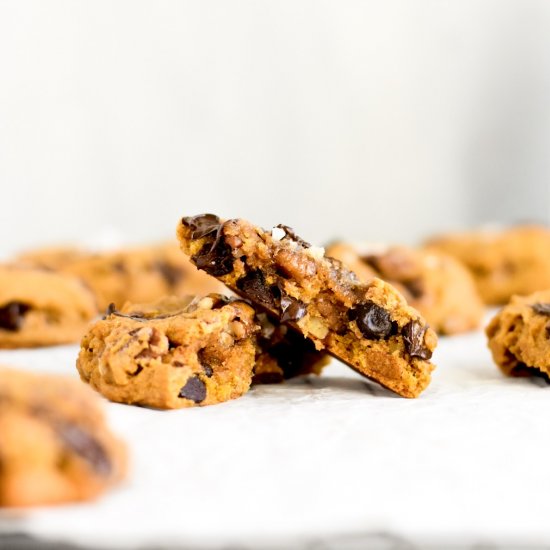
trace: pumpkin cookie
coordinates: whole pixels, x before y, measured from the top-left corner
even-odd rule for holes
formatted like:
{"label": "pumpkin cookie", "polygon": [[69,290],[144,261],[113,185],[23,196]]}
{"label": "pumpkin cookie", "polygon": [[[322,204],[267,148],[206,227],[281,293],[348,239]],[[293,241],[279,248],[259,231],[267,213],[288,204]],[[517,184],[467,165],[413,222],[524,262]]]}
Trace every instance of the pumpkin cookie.
{"label": "pumpkin cookie", "polygon": [[102,253],[93,253],[73,248],[53,248],[39,250],[22,255],[16,260],[21,264],[41,267],[74,275],[82,279],[96,294],[99,307],[103,312],[112,303],[121,308],[127,301],[137,303],[153,301],[167,295],[179,295],[202,294],[219,291],[223,288],[215,279],[199,272],[180,251],[176,244],[162,244]]}
{"label": "pumpkin cookie", "polygon": [[408,306],[403,296],[390,285],[378,279],[363,283],[337,260],[324,256],[324,250],[310,245],[300,238],[289,228],[282,225],[266,231],[243,220],[235,219],[223,222],[215,215],[206,214],[183,218],[177,230],[182,249],[200,269],[217,278],[233,290],[310,339],[318,350],[326,350],[359,372],[403,396],[416,397],[428,386],[433,365],[429,361],[438,339],[417,311]]}
{"label": "pumpkin cookie", "polygon": [[34,347],[76,342],[81,338],[89,323],[98,314],[95,298],[91,291],[77,278],[69,275],[30,268],[2,265],[0,269],[0,348]]}
{"label": "pumpkin cookie", "polygon": [[37,375],[0,367],[0,483],[0,506],[28,506],[54,504],[91,499],[102,493],[122,478],[126,468],[126,453],[123,444],[111,434],[105,422],[98,398],[78,380],[50,375]]}
{"label": "pumpkin cookie", "polygon": [[499,311],[486,328],[486,333],[488,337],[488,344],[496,363],[504,374],[511,376],[527,376],[535,374],[550,377],[550,291],[541,291],[525,297],[514,296],[510,302]]}
{"label": "pumpkin cookie", "polygon": [[249,389],[252,378],[256,348],[255,336],[258,330],[254,309],[243,301],[212,294],[204,297],[188,298],[183,302],[181,298],[168,298],[149,305],[127,305],[119,311],[111,309],[105,318],[94,324],[82,340],[77,366],[82,379],[111,401],[168,409],[220,403],[241,396]]}
{"label": "pumpkin cookie", "polygon": [[515,294],[526,295],[541,290],[550,289],[550,229],[543,226],[529,225],[520,225],[500,230],[480,230],[439,236],[429,241],[429,246],[454,256],[468,267],[476,282],[480,294],[485,303],[493,305],[504,304]]}

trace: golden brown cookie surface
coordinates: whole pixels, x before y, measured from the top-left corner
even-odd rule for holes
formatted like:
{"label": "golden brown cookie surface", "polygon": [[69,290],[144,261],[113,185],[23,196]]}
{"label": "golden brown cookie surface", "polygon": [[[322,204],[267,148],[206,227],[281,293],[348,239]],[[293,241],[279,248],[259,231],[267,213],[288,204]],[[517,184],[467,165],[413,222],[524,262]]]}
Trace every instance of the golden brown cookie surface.
{"label": "golden brown cookie surface", "polygon": [[318,350],[325,349],[361,373],[403,396],[417,397],[429,383],[433,366],[429,361],[437,340],[434,332],[430,329],[417,311],[407,305],[405,299],[390,285],[378,279],[363,284],[338,261],[324,256],[324,251],[303,241],[288,227],[281,225],[268,232],[243,220],[231,220],[223,222],[214,214],[183,218],[178,228],[178,235],[183,250],[199,268],[216,277],[233,290],[267,311],[281,322],[289,324],[313,342]]}
{"label": "golden brown cookie surface", "polygon": [[126,454],[124,446],[111,433],[106,425],[97,396],[77,380],[51,375],[36,375],[1,367],[0,372],[0,479],[0,506],[26,506],[54,504],[90,499],[95,497],[120,480],[126,471]]}
{"label": "golden brown cookie surface", "polygon": [[253,309],[243,301],[228,299],[219,295],[213,294],[204,297],[190,298],[166,298],[151,304],[128,304],[120,311],[112,311],[103,319],[94,324],[82,340],[77,366],[82,379],[111,401],[168,409],[220,403],[243,395],[250,388],[256,350],[255,336],[258,330]]}
{"label": "golden brown cookie surface", "polygon": [[404,296],[409,304],[420,312],[433,329],[442,334],[454,334],[475,329],[479,326],[485,309],[471,275],[467,269],[453,257],[435,250],[415,249],[402,246],[376,247],[367,243],[359,244],[336,243],[327,247],[326,254],[343,262],[364,282],[376,276],[395,286]]}
{"label": "golden brown cookie surface", "polygon": [[487,326],[486,331],[488,338],[488,344],[496,363],[504,374],[511,376],[526,376],[539,373],[550,377],[550,291],[541,291],[525,297],[514,296],[509,303],[500,310]]}
{"label": "golden brown cookie surface", "polygon": [[4,265],[0,267],[0,348],[33,347],[75,342],[80,339],[88,324],[98,314],[94,295],[81,281],[73,276],[36,269]]}
{"label": "golden brown cookie surface", "polygon": [[530,225],[520,225],[500,230],[481,230],[445,235],[435,238],[428,242],[429,246],[454,256],[466,265],[473,275],[482,299],[488,304],[504,304],[515,294],[526,295],[541,290],[550,288],[550,229],[542,226]]}

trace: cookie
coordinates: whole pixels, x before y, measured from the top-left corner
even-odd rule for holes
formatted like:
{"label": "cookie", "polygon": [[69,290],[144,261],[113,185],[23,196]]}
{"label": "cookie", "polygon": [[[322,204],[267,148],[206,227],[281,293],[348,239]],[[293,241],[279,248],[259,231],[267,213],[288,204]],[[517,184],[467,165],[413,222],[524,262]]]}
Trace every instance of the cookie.
{"label": "cookie", "polygon": [[82,279],[96,294],[99,307],[104,312],[111,302],[120,308],[128,301],[138,303],[153,301],[166,295],[204,294],[219,291],[224,288],[216,280],[198,271],[180,251],[177,244],[162,244],[102,253],[92,253],[73,248],[55,248],[39,250],[22,255],[17,260],[20,264],[37,266],[74,275]]}
{"label": "cookie", "polygon": [[441,252],[424,249],[415,249],[402,246],[381,247],[367,244],[336,243],[327,247],[326,254],[341,261],[364,281],[378,277],[391,284],[403,294],[409,304],[420,312],[435,331],[441,334],[455,334],[479,328],[484,312],[484,305],[480,298],[474,281],[468,270],[454,258]]}
{"label": "cookie", "polygon": [[73,276],[37,269],[3,265],[0,269],[0,348],[35,347],[77,342],[84,333],[89,323],[97,314],[97,307],[94,295],[81,281]]}
{"label": "cookie", "polygon": [[55,504],[86,500],[96,497],[122,479],[126,469],[126,453],[124,445],[112,435],[106,423],[97,397],[78,380],[52,375],[37,375],[0,367],[0,506],[19,507]]}
{"label": "cookie", "polygon": [[495,305],[504,304],[515,294],[525,295],[550,288],[550,229],[542,226],[530,225],[519,225],[505,229],[481,230],[445,235],[431,239],[428,245],[453,256],[465,264],[471,272],[477,284],[479,293],[486,304]]}
{"label": "cookie", "polygon": [[217,294],[212,294],[205,297],[189,298],[168,298],[149,305],[128,305],[119,311],[111,310],[105,318],[94,324],[82,340],[77,365],[81,378],[111,401],[141,405],[162,409],[170,409],[215,404],[239,397],[249,389],[252,378],[256,349],[255,335],[259,329],[255,321],[255,313],[252,307],[241,300],[229,299]]}
{"label": "cookie", "polygon": [[200,269],[217,278],[233,290],[313,341],[317,350],[326,350],[359,372],[403,396],[416,397],[428,386],[433,365],[429,361],[437,341],[436,336],[417,311],[408,306],[403,296],[389,284],[375,278],[366,283],[361,282],[337,260],[325,257],[323,249],[311,246],[300,238],[288,227],[280,225],[268,232],[243,220],[234,219],[223,222],[215,215],[205,214],[183,218],[178,227],[178,235],[182,249]]}
{"label": "cookie", "polygon": [[550,290],[537,292],[525,297],[514,296],[509,303],[500,310],[491,321],[486,329],[488,344],[494,360],[504,374],[511,376],[521,376],[542,375],[546,377],[550,376]]}

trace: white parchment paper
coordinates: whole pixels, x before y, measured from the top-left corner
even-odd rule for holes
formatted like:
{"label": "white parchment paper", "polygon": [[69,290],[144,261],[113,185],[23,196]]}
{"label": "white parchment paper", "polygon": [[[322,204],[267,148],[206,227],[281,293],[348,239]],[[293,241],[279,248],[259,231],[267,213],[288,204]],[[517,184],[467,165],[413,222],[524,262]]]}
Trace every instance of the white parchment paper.
{"label": "white parchment paper", "polygon": [[[482,332],[442,339],[434,357],[437,366],[431,387],[417,400],[402,399],[371,383],[334,360],[322,376],[293,381],[283,385],[257,386],[241,399],[215,406],[163,412],[105,402],[112,426],[129,444],[132,461],[131,473],[124,484],[94,503],[33,510],[24,514],[3,513],[0,517],[0,530],[26,532],[38,537],[104,547],[259,548],[263,547],[364,548],[367,541],[377,540],[385,548],[409,548],[408,544],[443,544],[443,540],[466,544],[550,544],[550,475],[550,386],[536,379],[506,379],[493,364]],[[32,370],[75,374],[76,345],[48,349],[0,352],[0,362]]]}

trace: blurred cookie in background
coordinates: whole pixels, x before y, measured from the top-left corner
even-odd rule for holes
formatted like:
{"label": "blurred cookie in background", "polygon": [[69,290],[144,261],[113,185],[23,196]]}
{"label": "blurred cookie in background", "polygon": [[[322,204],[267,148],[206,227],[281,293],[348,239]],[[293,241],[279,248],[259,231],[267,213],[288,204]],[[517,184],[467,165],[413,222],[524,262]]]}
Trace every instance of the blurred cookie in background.
{"label": "blurred cookie in background", "polygon": [[90,290],[80,279],[69,274],[49,271],[37,268],[2,265],[0,269],[0,348],[35,347],[77,342],[85,331],[89,323],[98,313],[95,295]]}
{"label": "blurred cookie in background", "polygon": [[471,275],[463,265],[452,257],[434,250],[416,249],[400,246],[375,245],[367,243],[345,243],[341,242],[329,245],[326,250],[327,255],[340,260],[361,279],[365,281],[374,277],[381,278],[396,287],[404,296],[409,304],[420,312],[435,331],[441,334],[456,334],[478,328],[483,316],[484,308]]}
{"label": "blurred cookie in background", "polygon": [[112,303],[121,308],[126,302],[150,302],[167,295],[203,294],[224,291],[224,286],[213,278],[195,268],[175,243],[160,243],[160,244],[110,251],[94,253],[81,249],[68,247],[40,249],[20,255],[16,260],[19,264],[36,266],[74,275],[82,279],[96,295],[100,310],[104,311]]}
{"label": "blurred cookie in background", "polygon": [[474,277],[482,299],[489,305],[505,304],[514,294],[526,295],[541,290],[550,289],[550,229],[541,225],[518,225],[506,228],[489,228],[441,235],[433,238],[427,242],[428,246],[452,255],[466,265]]}
{"label": "blurred cookie in background", "polygon": [[99,398],[88,388],[78,380],[54,375],[38,375],[0,367],[0,477],[0,507],[23,507],[65,503],[95,498],[123,478],[126,470],[126,448],[111,432],[105,421]]}

